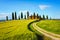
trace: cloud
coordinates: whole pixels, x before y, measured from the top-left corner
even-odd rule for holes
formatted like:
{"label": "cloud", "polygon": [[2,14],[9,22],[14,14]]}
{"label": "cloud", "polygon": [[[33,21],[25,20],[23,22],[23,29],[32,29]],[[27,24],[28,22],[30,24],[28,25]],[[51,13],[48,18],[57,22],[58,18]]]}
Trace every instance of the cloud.
{"label": "cloud", "polygon": [[0,21],[2,19],[6,19],[6,16],[10,17],[12,15],[9,13],[0,13]]}
{"label": "cloud", "polygon": [[39,5],[39,8],[42,10],[44,10],[52,6],[48,5]]}

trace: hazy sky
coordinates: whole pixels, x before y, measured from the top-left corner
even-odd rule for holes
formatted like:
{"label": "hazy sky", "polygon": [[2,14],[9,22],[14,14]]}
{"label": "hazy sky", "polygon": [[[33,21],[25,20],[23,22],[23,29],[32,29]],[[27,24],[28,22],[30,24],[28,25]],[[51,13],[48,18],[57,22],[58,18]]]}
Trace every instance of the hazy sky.
{"label": "hazy sky", "polygon": [[60,18],[60,0],[0,0],[0,20],[3,19],[5,19],[5,16],[9,16],[9,20],[11,17],[11,13],[16,11],[18,16],[19,15],[20,15],[21,10],[25,15],[27,10],[28,12],[29,10],[30,14],[33,14],[35,12],[39,14],[40,15],[44,15],[42,14],[47,15],[50,17],[51,16],[53,18]]}

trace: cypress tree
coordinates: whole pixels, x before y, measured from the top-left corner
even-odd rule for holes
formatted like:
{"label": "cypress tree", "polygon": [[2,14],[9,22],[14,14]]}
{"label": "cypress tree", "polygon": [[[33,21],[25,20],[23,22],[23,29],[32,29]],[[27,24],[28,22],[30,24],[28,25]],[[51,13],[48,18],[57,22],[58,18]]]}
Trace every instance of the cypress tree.
{"label": "cypress tree", "polygon": [[37,13],[37,15],[37,20],[39,17]]}
{"label": "cypress tree", "polygon": [[20,16],[18,16],[18,20],[20,20]]}
{"label": "cypress tree", "polygon": [[50,19],[51,21],[51,16]]}
{"label": "cypress tree", "polygon": [[29,19],[29,12],[27,10],[27,19]]}
{"label": "cypress tree", "polygon": [[39,16],[39,20],[42,20],[41,15]]}
{"label": "cypress tree", "polygon": [[14,20],[14,13],[12,11],[12,20]]}
{"label": "cypress tree", "polygon": [[35,18],[35,11],[34,13],[34,20]]}
{"label": "cypress tree", "polygon": [[48,15],[47,14],[46,19],[48,19]]}
{"label": "cypress tree", "polygon": [[32,18],[32,13],[31,15],[31,20]]}
{"label": "cypress tree", "polygon": [[8,16],[6,16],[6,21],[8,21]]}
{"label": "cypress tree", "polygon": [[23,19],[23,13],[21,11],[21,19]]}
{"label": "cypress tree", "polygon": [[26,15],[24,15],[24,19],[26,19]]}
{"label": "cypress tree", "polygon": [[45,15],[43,15],[43,20],[45,20]]}
{"label": "cypress tree", "polygon": [[15,20],[17,20],[17,16],[15,11]]}

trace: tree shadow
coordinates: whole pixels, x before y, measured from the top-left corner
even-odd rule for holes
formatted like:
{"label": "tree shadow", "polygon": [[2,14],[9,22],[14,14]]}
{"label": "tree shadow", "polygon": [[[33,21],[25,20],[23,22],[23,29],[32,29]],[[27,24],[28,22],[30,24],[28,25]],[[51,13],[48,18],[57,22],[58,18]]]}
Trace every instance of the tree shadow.
{"label": "tree shadow", "polygon": [[[36,20],[28,24],[28,29],[33,32],[34,32],[30,27],[31,24],[37,22],[41,21],[40,20]],[[37,37],[38,40],[43,40],[43,36],[39,35],[36,33],[35,33]]]}

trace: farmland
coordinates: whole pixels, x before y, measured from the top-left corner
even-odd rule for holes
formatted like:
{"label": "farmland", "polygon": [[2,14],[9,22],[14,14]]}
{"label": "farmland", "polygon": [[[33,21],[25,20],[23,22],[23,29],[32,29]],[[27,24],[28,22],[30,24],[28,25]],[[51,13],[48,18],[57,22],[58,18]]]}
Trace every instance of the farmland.
{"label": "farmland", "polygon": [[37,26],[39,26],[41,28],[47,30],[45,31],[51,32],[56,34],[60,34],[60,20],[43,20],[39,22],[38,21]]}
{"label": "farmland", "polygon": [[[33,27],[31,23],[30,28],[33,30],[29,30],[28,28],[28,24],[32,22],[33,21],[35,20],[13,20],[11,21],[0,22],[0,40],[38,40],[38,36],[34,33],[40,34],[38,35],[41,36],[41,39],[48,40],[50,40],[50,38],[44,36],[44,37],[43,39],[43,35],[37,31],[33,28]],[[55,33],[56,34],[60,34],[60,20],[41,20],[41,21],[37,23],[37,27],[38,26],[43,29],[44,29],[49,32]],[[32,31],[33,31],[33,32],[32,33]],[[40,40],[40,37],[39,38]]]}
{"label": "farmland", "polygon": [[10,21],[0,22],[0,40],[37,40],[37,36],[34,34],[36,33],[34,33],[29,30],[27,25],[31,22],[35,20],[14,20]]}

